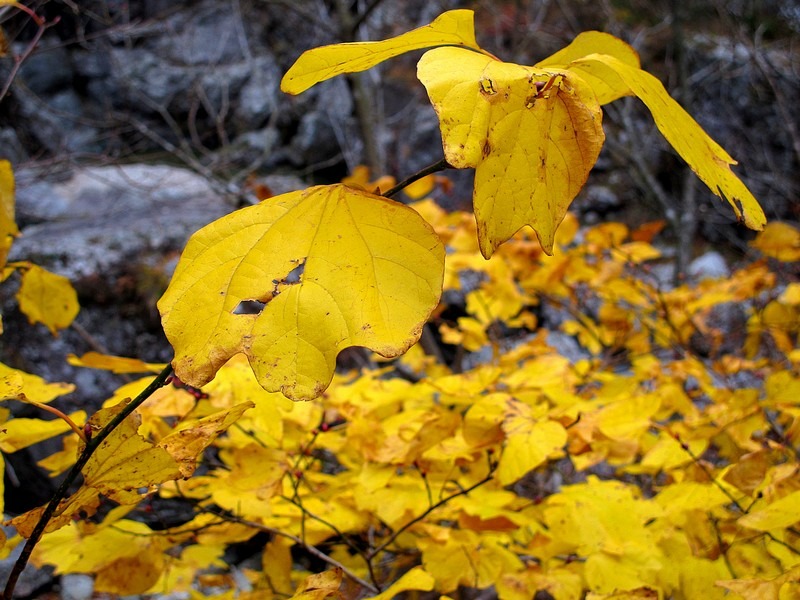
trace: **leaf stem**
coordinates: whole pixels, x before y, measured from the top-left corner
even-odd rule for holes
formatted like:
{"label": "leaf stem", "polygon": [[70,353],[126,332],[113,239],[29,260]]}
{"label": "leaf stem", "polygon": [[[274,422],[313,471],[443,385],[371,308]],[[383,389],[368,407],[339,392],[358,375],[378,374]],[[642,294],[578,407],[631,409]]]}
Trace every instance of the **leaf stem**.
{"label": "leaf stem", "polygon": [[453,168],[444,157],[438,161],[430,165],[411,175],[393,187],[383,194],[384,197],[390,198],[392,197],[414,182],[430,174],[452,168]]}
{"label": "leaf stem", "polygon": [[26,400],[26,402],[43,410],[51,413],[67,423],[71,429],[75,432],[84,443],[88,441],[83,429],[74,423],[70,417],[60,410],[56,408],[42,403],[29,400]]}
{"label": "leaf stem", "polygon": [[137,408],[157,390],[165,384],[172,373],[172,367],[168,364],[144,390],[131,401],[102,429],[88,442],[75,463],[50,500],[22,550],[10,573],[1,600],[12,600],[13,594],[18,578],[27,564],[33,551],[62,500],[68,495],[70,486],[81,474],[82,469],[104,440]]}

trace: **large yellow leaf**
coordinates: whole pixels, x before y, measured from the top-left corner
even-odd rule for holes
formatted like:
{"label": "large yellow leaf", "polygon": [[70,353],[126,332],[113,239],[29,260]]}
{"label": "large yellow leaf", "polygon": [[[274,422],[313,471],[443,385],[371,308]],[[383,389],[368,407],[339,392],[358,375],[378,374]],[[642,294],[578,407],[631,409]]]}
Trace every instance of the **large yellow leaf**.
{"label": "large yellow leaf", "polygon": [[[279,391],[294,399],[311,399],[322,393],[332,378],[337,352],[351,345],[365,346],[389,358],[405,352],[420,336],[422,327],[438,302],[442,287],[444,248],[434,231],[413,209],[367,192],[335,184],[284,194],[230,214],[198,231],[190,239],[168,289],[159,302],[164,329],[175,350],[174,370],[182,381],[198,387],[207,383],[230,357],[240,352],[246,354],[260,384],[269,391]],[[241,301],[256,301],[264,304],[260,314],[235,314]]]}
{"label": "large yellow leaf", "polygon": [[4,266],[7,258],[8,252],[14,239],[19,233],[15,220],[15,207],[14,190],[15,186],[12,168],[10,162],[6,160],[0,160],[0,269]]}
{"label": "large yellow leaf", "polygon": [[[579,34],[569,45],[535,65],[537,69],[553,68],[558,69],[564,69],[574,61],[595,53],[609,55],[634,68],[640,68],[640,61],[637,52],[628,44],[616,37],[606,33],[595,31],[588,31]],[[594,92],[600,104],[605,104],[631,93],[629,88],[620,77],[599,78],[588,71],[580,74]]]}
{"label": "large yellow leaf", "polygon": [[747,227],[758,230],[762,229],[766,221],[763,211],[757,201],[741,180],[730,170],[730,165],[738,164],[700,126],[667,92],[661,82],[654,76],[614,56],[606,54],[592,54],[576,60],[567,65],[568,70],[593,81],[600,80],[614,83],[613,87],[619,92],[621,83],[628,88],[628,93],[637,96],[649,109],[658,128],[667,140],[703,182],[717,195],[730,203],[738,219],[743,221]]}
{"label": "large yellow leaf", "polygon": [[43,323],[54,336],[61,329],[68,327],[79,312],[79,306],[76,292],[67,278],[50,272],[32,263],[25,263],[22,272],[22,279],[17,297],[20,309],[28,318],[32,324]]}
{"label": "large yellow leaf", "polygon": [[410,51],[436,46],[449,45],[463,46],[480,50],[475,39],[473,23],[473,12],[469,10],[454,10],[443,13],[430,24],[383,41],[358,42],[336,44],[312,49],[303,53],[284,76],[281,82],[281,91],[292,94],[299,94],[316,84],[340,74],[364,71],[388,59]]}
{"label": "large yellow leaf", "polygon": [[504,62],[460,48],[448,48],[428,50],[418,64],[418,77],[425,86],[439,118],[445,156],[450,165],[457,168],[476,167],[473,203],[482,255],[489,258],[500,244],[526,225],[533,226],[546,253],[551,254],[556,229],[566,214],[567,208],[584,184],[604,142],[601,110],[593,92],[580,77],[564,70],[538,69]]}

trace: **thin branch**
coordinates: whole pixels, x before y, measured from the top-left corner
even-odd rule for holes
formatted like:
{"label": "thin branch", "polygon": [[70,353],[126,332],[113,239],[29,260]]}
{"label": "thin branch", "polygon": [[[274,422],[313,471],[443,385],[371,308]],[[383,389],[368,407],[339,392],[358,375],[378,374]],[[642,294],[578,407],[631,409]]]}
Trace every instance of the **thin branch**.
{"label": "thin branch", "polygon": [[23,52],[14,58],[14,64],[10,72],[4,85],[0,91],[0,103],[9,91],[11,86],[23,63],[32,53],[38,44],[47,28],[58,23],[58,18],[50,23],[46,22],[31,9],[21,4],[13,4],[13,6],[24,12],[26,12],[36,24],[38,28],[32,39]]}
{"label": "thin branch", "polygon": [[416,181],[428,175],[448,169],[453,168],[444,157],[438,161],[424,168],[408,177],[383,194],[384,197],[391,198],[402,190]]}
{"label": "thin branch", "polygon": [[409,521],[397,530],[385,541],[371,551],[368,556],[371,559],[390,545],[404,532],[414,525],[425,519],[431,513],[451,500],[459,496],[466,495],[493,479],[494,471],[493,467],[484,478],[474,484],[439,501],[432,505],[422,513]]}
{"label": "thin branch", "polygon": [[372,0],[364,9],[360,14],[355,17],[350,25],[353,29],[353,32],[365,22],[372,12],[383,0]]}
{"label": "thin branch", "polygon": [[375,595],[380,591],[377,587],[361,578],[354,573],[341,563],[298,537],[284,531],[236,516],[224,514],[207,508],[200,508],[201,511],[211,514],[227,521],[244,525],[266,533],[286,538],[301,546],[309,553],[332,566],[341,569],[345,575]]}
{"label": "thin branch", "polygon": [[62,500],[68,496],[69,488],[80,475],[83,468],[102,443],[127,417],[156,391],[164,385],[172,373],[172,368],[169,364],[153,380],[144,390],[124,407],[112,420],[91,439],[47,505],[10,573],[3,593],[2,600],[12,600],[14,590],[18,579],[28,562],[33,551]]}

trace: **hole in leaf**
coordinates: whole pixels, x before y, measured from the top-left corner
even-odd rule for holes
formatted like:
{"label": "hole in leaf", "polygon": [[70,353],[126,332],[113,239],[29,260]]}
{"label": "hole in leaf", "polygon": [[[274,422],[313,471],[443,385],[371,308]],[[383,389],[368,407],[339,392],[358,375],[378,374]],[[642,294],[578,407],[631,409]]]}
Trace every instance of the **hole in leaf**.
{"label": "hole in leaf", "polygon": [[305,263],[305,258],[301,259],[296,259],[290,262],[297,264],[282,280],[272,279],[273,288],[264,299],[248,299],[240,301],[233,311],[233,314],[240,315],[258,315],[263,311],[269,301],[280,293],[288,286],[297,284],[301,282],[304,271]]}
{"label": "hole in leaf", "polygon": [[255,300],[242,300],[236,307],[232,313],[236,315],[259,315],[266,305],[266,303]]}
{"label": "hole in leaf", "polygon": [[299,283],[304,272],[305,263],[305,259],[302,259],[296,267],[292,269],[280,283],[289,284],[294,284]]}

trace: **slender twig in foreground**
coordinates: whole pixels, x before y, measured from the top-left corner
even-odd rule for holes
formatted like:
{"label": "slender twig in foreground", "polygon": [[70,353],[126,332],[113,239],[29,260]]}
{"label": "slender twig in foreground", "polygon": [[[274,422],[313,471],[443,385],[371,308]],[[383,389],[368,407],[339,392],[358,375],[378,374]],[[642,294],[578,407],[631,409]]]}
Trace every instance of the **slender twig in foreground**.
{"label": "slender twig in foreground", "polygon": [[451,168],[452,168],[444,157],[438,161],[424,168],[408,177],[383,194],[384,197],[390,198],[395,195],[406,187],[418,180],[428,175]]}
{"label": "slender twig in foreground", "polygon": [[370,559],[374,557],[390,545],[404,532],[417,523],[424,519],[435,510],[456,497],[469,494],[472,491],[490,481],[494,475],[494,470],[491,470],[484,478],[472,485],[443,499],[432,505],[422,513],[405,524],[397,530],[384,542],[372,550],[368,555]]}
{"label": "slender twig in foreground", "polygon": [[290,533],[233,515],[226,514],[207,508],[201,508],[200,510],[208,513],[230,522],[241,524],[258,530],[270,534],[288,539],[301,546],[308,552],[321,560],[334,567],[341,569],[344,575],[345,575],[369,591],[376,594],[380,592],[377,587],[358,576],[341,563],[300,538]]}
{"label": "slender twig in foreground", "polygon": [[104,427],[92,437],[65,478],[48,503],[9,575],[3,595],[3,600],[11,600],[18,579],[46,528],[49,522],[56,512],[61,501],[68,496],[70,486],[81,474],[83,468],[104,440],[137,408],[157,390],[165,384],[172,373],[172,368],[169,364],[137,397],[132,400]]}

